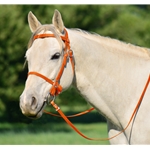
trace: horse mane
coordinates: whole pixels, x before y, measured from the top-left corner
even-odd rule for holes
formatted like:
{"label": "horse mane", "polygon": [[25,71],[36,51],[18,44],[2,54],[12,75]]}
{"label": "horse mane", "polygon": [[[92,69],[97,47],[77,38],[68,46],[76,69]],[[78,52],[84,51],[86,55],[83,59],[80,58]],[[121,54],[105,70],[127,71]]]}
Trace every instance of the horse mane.
{"label": "horse mane", "polygon": [[70,29],[73,31],[78,33],[87,38],[91,40],[96,41],[101,44],[105,45],[105,47],[107,47],[112,50],[114,51],[119,50],[119,52],[121,48],[122,52],[123,52],[136,55],[139,57],[143,56],[146,57],[150,58],[150,49],[148,48],[142,47],[129,43],[127,43],[123,41],[117,40],[119,39],[115,39],[108,37],[102,36],[96,33],[92,32],[88,32],[84,30],[78,29]]}

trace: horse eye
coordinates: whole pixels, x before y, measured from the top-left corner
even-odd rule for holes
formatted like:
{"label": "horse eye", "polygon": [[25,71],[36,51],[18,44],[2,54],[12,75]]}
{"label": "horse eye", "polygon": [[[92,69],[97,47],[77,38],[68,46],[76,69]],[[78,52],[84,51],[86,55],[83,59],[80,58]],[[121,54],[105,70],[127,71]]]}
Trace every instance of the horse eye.
{"label": "horse eye", "polygon": [[60,56],[60,52],[59,54],[58,52],[54,54],[51,58],[51,60],[56,59],[58,59]]}

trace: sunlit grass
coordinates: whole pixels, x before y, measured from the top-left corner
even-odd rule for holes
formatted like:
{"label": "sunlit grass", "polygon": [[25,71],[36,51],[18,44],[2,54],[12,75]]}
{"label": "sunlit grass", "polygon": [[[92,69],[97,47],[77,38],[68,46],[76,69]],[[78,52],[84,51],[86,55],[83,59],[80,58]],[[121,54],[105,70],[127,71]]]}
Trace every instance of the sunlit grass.
{"label": "sunlit grass", "polygon": [[[12,126],[8,124],[7,123],[6,128],[10,128],[8,129],[10,130],[0,133],[0,144],[3,145],[107,145],[110,143],[107,141],[92,141],[85,139],[79,135],[74,131],[66,124],[60,124],[62,125],[57,124],[49,125],[49,129],[48,131],[43,129],[43,131],[40,130],[39,132],[37,132],[38,130],[34,132],[32,132],[24,128],[22,131],[16,130],[15,131],[10,129],[11,127]],[[107,136],[107,131],[106,124],[104,123],[94,123],[90,124],[75,124],[77,128],[87,136],[91,138],[106,138]],[[62,129],[64,128],[66,130],[57,130],[60,127]],[[54,130],[51,131],[51,130],[51,127],[56,130]],[[51,126],[56,126],[54,127]]]}

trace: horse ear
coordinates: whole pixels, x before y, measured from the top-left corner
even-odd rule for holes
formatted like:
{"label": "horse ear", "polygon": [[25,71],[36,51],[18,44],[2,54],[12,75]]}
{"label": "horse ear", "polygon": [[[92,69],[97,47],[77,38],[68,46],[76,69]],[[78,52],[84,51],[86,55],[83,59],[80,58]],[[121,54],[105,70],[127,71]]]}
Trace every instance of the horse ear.
{"label": "horse ear", "polygon": [[55,29],[59,29],[57,30],[61,33],[65,32],[64,31],[64,27],[65,29],[64,24],[60,13],[57,9],[56,11],[55,9],[52,21],[53,25],[57,28]]}
{"label": "horse ear", "polygon": [[31,32],[35,32],[35,31],[41,24],[32,12],[30,11],[28,14],[28,21]]}

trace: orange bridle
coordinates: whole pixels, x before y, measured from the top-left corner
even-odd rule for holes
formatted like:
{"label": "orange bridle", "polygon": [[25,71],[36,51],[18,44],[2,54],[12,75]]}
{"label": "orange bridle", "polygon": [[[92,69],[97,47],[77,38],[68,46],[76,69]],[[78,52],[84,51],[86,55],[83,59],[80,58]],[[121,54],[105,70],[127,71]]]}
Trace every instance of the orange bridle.
{"label": "orange bridle", "polygon": [[[70,58],[71,63],[72,65],[73,73],[74,75],[74,66],[73,53],[71,49],[70,48],[70,42],[68,36],[67,30],[65,28],[65,36],[60,36],[63,41],[64,41],[65,45],[64,51],[63,60],[61,67],[55,79],[55,81],[53,81],[45,76],[37,72],[33,71],[29,72],[28,75],[35,75],[42,78],[49,83],[53,85],[52,86],[50,90],[50,95],[54,97],[56,95],[60,94],[62,91],[62,87],[59,83],[61,77],[63,73],[65,67],[67,63],[68,58]],[[34,40],[35,40],[39,38],[46,38],[51,37],[55,38],[55,35],[53,34],[38,34],[40,35],[36,35],[34,36]]]}
{"label": "orange bridle", "polygon": [[[90,138],[81,133],[69,120],[68,118],[71,117],[73,117],[85,114],[94,110],[94,108],[90,108],[90,109],[86,111],[75,115],[69,116],[68,117],[64,115],[64,114],[54,101],[55,96],[61,93],[62,89],[62,87],[59,83],[61,77],[63,73],[65,67],[67,63],[69,57],[72,65],[73,73],[74,75],[74,66],[73,53],[71,49],[70,48],[70,43],[66,29],[65,30],[65,36],[61,36],[61,38],[64,42],[65,44],[64,55],[62,65],[54,81],[53,81],[45,76],[37,72],[35,72],[33,71],[28,73],[28,75],[35,75],[42,78],[49,83],[53,85],[52,86],[50,90],[50,96],[51,96],[54,98],[50,100],[50,103],[55,109],[59,114],[60,115],[53,114],[46,111],[43,111],[46,113],[54,116],[58,116],[59,118],[59,115],[75,130],[78,134],[85,138],[89,140],[102,140],[100,141],[108,140],[112,139],[124,132],[128,127],[135,116],[140,106],[146,91],[150,82],[150,75],[149,75],[145,86],[143,91],[133,112],[126,127],[123,129],[117,134],[109,138]],[[54,34],[39,34],[34,36],[34,40],[39,39],[37,38],[41,38],[54,37],[55,38]]]}

